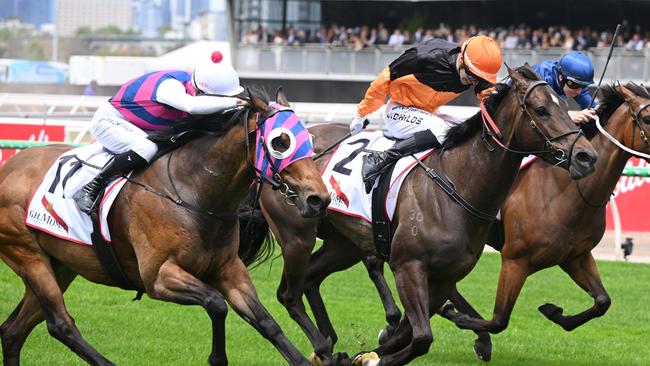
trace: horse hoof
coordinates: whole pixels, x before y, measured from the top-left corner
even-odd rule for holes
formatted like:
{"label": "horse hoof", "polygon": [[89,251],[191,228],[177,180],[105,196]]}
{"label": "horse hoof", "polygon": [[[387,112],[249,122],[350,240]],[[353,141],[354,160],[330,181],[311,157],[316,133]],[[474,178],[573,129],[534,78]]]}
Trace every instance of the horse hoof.
{"label": "horse hoof", "polygon": [[337,352],[332,355],[333,361],[334,361],[334,365],[340,366],[347,365],[352,365],[349,356],[346,352]]}
{"label": "horse hoof", "polygon": [[491,360],[491,356],[492,344],[490,343],[484,343],[479,340],[476,340],[474,344],[473,349],[476,355],[479,359],[483,361],[488,362]]}
{"label": "horse hoof", "polygon": [[362,353],[356,356],[353,361],[353,365],[356,366],[377,366],[379,363],[380,359],[376,352],[369,352],[367,353]]}
{"label": "horse hoof", "polygon": [[555,318],[563,313],[563,309],[553,304],[548,303],[538,307],[538,310],[546,317],[551,320],[554,320]]}
{"label": "horse hoof", "polygon": [[323,364],[320,358],[313,352],[309,355],[308,359],[312,366],[323,366]]}

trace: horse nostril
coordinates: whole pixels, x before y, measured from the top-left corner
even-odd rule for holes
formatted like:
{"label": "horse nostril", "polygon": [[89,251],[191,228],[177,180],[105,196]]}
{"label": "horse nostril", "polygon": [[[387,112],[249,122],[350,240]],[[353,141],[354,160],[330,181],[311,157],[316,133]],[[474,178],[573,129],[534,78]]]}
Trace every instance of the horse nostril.
{"label": "horse nostril", "polygon": [[322,210],[325,206],[323,200],[319,197],[315,195],[312,195],[307,198],[307,204],[313,209],[318,211]]}
{"label": "horse nostril", "polygon": [[595,163],[596,159],[596,157],[589,153],[582,151],[584,152],[579,152],[576,154],[576,158],[580,163],[591,164]]}

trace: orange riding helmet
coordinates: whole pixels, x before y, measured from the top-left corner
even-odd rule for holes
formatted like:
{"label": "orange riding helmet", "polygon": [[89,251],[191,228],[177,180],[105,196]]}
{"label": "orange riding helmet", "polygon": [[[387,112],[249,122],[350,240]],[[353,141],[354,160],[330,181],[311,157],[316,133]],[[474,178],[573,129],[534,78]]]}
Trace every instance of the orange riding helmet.
{"label": "orange riding helmet", "polygon": [[492,38],[482,35],[478,35],[470,38],[463,43],[461,47],[461,53],[462,61],[471,73],[495,85],[497,79],[497,75],[502,63],[502,53],[500,48]]}

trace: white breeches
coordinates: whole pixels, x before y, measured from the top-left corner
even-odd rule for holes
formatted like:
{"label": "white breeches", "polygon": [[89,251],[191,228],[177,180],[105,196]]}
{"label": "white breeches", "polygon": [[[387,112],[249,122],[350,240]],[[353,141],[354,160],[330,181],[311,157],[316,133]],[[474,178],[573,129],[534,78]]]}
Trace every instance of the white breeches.
{"label": "white breeches", "polygon": [[444,142],[448,130],[454,126],[461,122],[450,116],[437,113],[435,114],[413,107],[402,106],[389,100],[386,109],[386,116],[385,120],[386,126],[391,135],[399,139],[403,139],[419,131],[430,130],[436,137],[440,143]]}
{"label": "white breeches", "polygon": [[114,154],[119,154],[127,151],[132,150],[149,162],[158,150],[157,145],[148,139],[146,133],[141,129],[128,121],[107,101],[98,108],[94,115],[91,124],[90,131],[97,141],[99,142]]}

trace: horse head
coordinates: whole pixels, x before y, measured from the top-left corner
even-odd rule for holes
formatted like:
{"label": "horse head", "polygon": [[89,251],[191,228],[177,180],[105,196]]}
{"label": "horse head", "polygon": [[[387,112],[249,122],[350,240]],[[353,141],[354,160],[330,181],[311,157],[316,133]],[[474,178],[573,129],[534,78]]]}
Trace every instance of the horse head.
{"label": "horse head", "polygon": [[285,202],[296,205],[302,216],[306,218],[324,216],[330,201],[330,197],[312,157],[313,153],[313,146],[310,135],[305,126],[291,109],[283,91],[279,89],[276,95],[276,103],[267,103],[262,99],[250,93],[250,106],[253,112],[249,117],[249,127],[251,131],[256,131],[256,145],[251,147],[251,154],[254,158],[256,175],[260,181],[268,183],[276,190],[285,196]]}
{"label": "horse head", "polygon": [[619,84],[616,87],[617,92],[623,97],[624,101],[628,106],[626,116],[625,130],[624,135],[621,140],[631,154],[644,159],[650,162],[650,143],[649,139],[650,127],[650,94],[643,86],[631,83],[626,86]]}
{"label": "horse head", "polygon": [[518,150],[525,150],[540,157],[550,163],[563,167],[569,171],[573,179],[579,179],[588,175],[594,171],[598,155],[587,139],[582,134],[568,115],[568,104],[552,90],[550,86],[539,77],[530,66],[527,64],[516,69],[512,69],[506,65],[508,72],[513,84],[512,91],[516,98],[516,102],[520,111],[513,135],[512,147]]}

